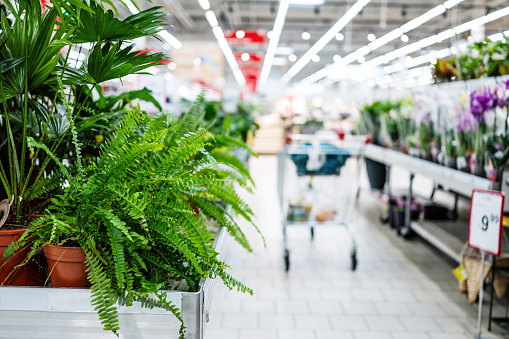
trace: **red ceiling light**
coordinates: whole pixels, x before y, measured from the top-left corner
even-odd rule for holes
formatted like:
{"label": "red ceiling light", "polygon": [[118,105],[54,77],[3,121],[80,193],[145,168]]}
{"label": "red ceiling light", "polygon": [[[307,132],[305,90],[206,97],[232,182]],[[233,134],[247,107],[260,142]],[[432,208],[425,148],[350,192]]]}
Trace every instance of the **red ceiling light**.
{"label": "red ceiling light", "polygon": [[[230,45],[258,44],[262,44],[266,42],[266,32],[262,30],[235,30],[226,32],[225,37]],[[242,34],[241,32],[245,33],[242,38],[239,38]],[[239,33],[239,37],[236,34]]]}

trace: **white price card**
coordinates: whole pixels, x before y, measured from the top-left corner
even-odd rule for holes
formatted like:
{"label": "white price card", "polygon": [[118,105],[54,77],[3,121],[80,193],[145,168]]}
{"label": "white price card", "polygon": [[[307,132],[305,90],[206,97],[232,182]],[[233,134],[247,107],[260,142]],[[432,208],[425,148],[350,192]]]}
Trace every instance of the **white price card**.
{"label": "white price card", "polygon": [[501,245],[502,225],[504,198],[504,193],[497,191],[474,189],[472,193],[470,211],[469,236],[468,242],[470,247],[498,256],[500,255]]}

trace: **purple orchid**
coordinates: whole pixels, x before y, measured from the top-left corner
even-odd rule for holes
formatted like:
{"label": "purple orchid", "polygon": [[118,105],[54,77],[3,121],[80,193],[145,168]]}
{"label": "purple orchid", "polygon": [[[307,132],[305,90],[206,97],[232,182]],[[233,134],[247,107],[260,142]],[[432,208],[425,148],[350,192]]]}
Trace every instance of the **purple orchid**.
{"label": "purple orchid", "polygon": [[475,119],[479,123],[485,123],[485,112],[493,110],[496,106],[496,98],[488,89],[484,92],[478,95],[476,91],[472,91],[470,95],[470,106],[471,112]]}
{"label": "purple orchid", "polygon": [[456,121],[456,130],[459,132],[468,132],[474,130],[476,123],[473,119],[471,114],[467,111],[463,111],[459,116],[457,120]]}

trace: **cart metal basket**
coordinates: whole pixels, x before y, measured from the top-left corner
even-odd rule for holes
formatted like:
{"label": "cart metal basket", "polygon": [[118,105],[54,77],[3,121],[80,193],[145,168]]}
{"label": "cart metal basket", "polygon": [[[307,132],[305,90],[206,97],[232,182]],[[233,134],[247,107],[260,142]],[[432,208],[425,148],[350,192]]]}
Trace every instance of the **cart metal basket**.
{"label": "cart metal basket", "polygon": [[352,243],[350,255],[351,263],[351,269],[355,270],[357,266],[357,246],[348,222],[358,190],[358,185],[360,169],[360,157],[366,141],[366,137],[348,135],[341,139],[335,135],[292,135],[286,137],[290,144],[278,153],[278,193],[281,205],[284,247],[284,256],[285,270],[288,271],[290,266],[290,253],[287,242],[287,226],[306,226],[310,228],[312,240],[314,236],[314,226],[344,226],[349,233]]}

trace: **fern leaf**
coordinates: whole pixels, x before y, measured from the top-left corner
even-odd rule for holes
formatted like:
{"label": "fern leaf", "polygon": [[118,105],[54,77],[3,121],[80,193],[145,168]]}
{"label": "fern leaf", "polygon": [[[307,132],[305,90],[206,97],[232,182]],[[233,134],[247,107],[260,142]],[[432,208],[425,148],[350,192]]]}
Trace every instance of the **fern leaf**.
{"label": "fern leaf", "polygon": [[88,274],[88,279],[91,283],[91,302],[98,314],[100,320],[103,325],[104,330],[114,332],[118,337],[119,326],[118,315],[115,306],[115,300],[114,298],[115,294],[111,288],[111,283],[98,259],[89,252],[88,249],[84,248],[86,257],[87,270]]}
{"label": "fern leaf", "polygon": [[217,161],[222,163],[236,170],[245,177],[249,179],[253,186],[255,185],[253,180],[251,177],[249,172],[241,161],[236,157],[220,150],[215,149],[211,151],[212,158],[213,156]]}

